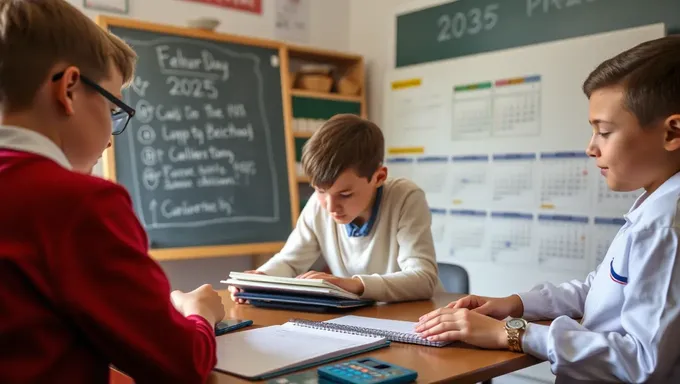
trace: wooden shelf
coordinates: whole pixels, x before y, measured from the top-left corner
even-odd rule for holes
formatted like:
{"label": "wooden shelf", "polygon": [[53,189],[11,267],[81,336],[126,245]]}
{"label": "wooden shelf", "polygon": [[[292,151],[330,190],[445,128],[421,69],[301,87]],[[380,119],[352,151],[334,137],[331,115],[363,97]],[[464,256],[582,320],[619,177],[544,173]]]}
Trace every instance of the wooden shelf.
{"label": "wooden shelf", "polygon": [[345,95],[334,93],[328,93],[318,92],[296,89],[292,89],[291,94],[292,96],[313,98],[331,100],[352,102],[361,103],[363,98],[359,95],[349,96],[351,95]]}
{"label": "wooden shelf", "polygon": [[313,134],[315,132],[308,132],[298,131],[294,131],[292,135],[296,138],[310,138]]}
{"label": "wooden shelf", "polygon": [[310,182],[310,178],[306,176],[297,176],[297,179],[298,183],[308,183]]}
{"label": "wooden shelf", "polygon": [[293,45],[289,44],[288,49],[290,56],[294,58],[300,58],[308,60],[326,62],[330,60],[354,62],[355,61],[363,61],[362,55],[331,50],[323,49],[301,45]]}

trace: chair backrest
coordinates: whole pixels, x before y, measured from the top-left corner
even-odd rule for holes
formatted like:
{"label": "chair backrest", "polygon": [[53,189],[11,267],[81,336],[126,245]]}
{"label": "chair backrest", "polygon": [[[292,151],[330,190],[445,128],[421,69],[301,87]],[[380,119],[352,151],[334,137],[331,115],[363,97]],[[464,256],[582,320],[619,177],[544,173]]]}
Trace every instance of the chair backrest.
{"label": "chair backrest", "polygon": [[467,271],[462,267],[458,265],[442,263],[438,263],[439,275],[441,281],[446,291],[450,293],[469,294],[469,277]]}

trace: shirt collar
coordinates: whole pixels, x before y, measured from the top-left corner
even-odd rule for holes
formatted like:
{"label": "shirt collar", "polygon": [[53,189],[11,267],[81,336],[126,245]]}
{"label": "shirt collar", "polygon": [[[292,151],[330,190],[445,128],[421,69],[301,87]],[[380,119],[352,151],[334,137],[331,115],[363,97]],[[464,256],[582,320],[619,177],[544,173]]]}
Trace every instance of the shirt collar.
{"label": "shirt collar", "polygon": [[363,237],[367,236],[370,232],[376,220],[380,205],[383,189],[383,185],[377,189],[376,195],[375,202],[372,208],[371,215],[368,221],[361,226],[351,223],[345,225],[346,230],[348,237]]}
{"label": "shirt collar", "polygon": [[624,217],[628,222],[633,223],[638,222],[644,211],[644,207],[649,205],[654,201],[667,194],[680,191],[680,171],[667,180],[653,192],[649,194],[645,192],[637,198],[635,202],[629,211]]}
{"label": "shirt collar", "polygon": [[13,126],[0,126],[0,148],[32,153],[38,155],[45,157],[57,163],[67,169],[71,170],[72,166],[61,149],[55,143],[45,136],[37,132],[24,128]]}

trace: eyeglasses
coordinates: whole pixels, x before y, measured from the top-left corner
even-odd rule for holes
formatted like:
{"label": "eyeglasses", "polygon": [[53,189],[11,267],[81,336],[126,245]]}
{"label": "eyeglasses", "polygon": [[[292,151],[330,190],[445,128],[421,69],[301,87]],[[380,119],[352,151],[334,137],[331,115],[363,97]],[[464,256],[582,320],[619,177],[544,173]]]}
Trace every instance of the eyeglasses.
{"label": "eyeglasses", "polygon": [[[81,75],[80,78],[85,84],[91,87],[111,102],[116,105],[119,109],[111,112],[112,126],[112,134],[117,135],[121,134],[127,126],[130,120],[135,114],[135,109],[134,109],[126,104],[118,98],[85,76]],[[64,71],[56,74],[52,77],[52,81],[58,81],[64,76]]]}

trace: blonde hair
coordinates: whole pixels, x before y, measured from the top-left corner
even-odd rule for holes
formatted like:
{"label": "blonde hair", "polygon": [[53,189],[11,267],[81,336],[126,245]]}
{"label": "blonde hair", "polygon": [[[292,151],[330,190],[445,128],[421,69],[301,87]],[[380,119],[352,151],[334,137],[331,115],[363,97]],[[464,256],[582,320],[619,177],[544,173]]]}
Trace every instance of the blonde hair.
{"label": "blonde hair", "polygon": [[51,75],[49,71],[57,64],[61,62],[78,67],[84,75],[96,82],[109,77],[111,62],[122,75],[124,83],[128,84],[132,79],[137,58],[136,53],[122,40],[100,27],[77,9],[64,0],[0,0],[0,105],[4,111],[25,109],[30,106],[40,86]]}

